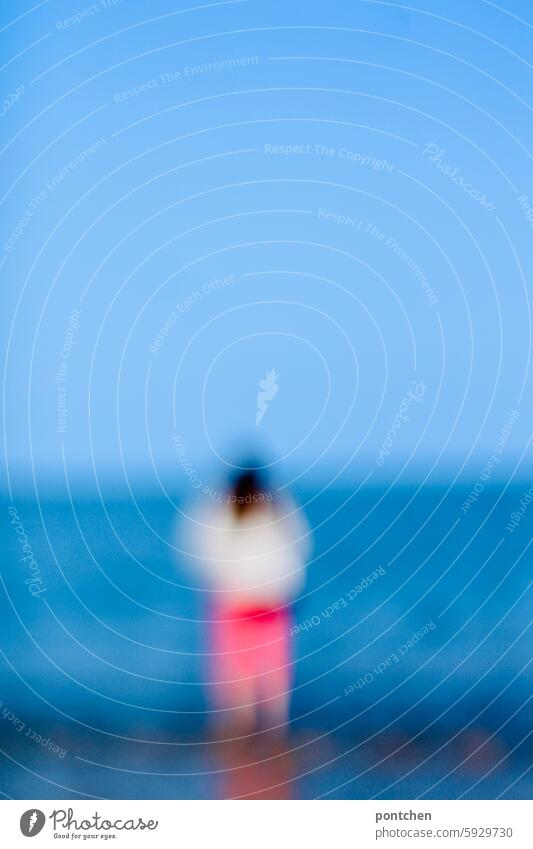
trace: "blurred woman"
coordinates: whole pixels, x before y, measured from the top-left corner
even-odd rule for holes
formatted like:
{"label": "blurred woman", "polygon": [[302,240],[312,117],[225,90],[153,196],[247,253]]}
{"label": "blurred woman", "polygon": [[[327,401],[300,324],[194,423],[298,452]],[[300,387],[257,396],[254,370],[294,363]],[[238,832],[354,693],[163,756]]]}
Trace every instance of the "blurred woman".
{"label": "blurred woman", "polygon": [[259,472],[247,471],[237,475],[223,502],[213,505],[196,520],[193,547],[212,592],[211,622],[212,682],[216,704],[221,716],[241,733],[261,728],[283,729],[288,720],[290,691],[292,682],[292,659],[290,647],[290,605],[303,584],[309,537],[308,527],[292,503],[275,499],[272,493],[267,491]]}

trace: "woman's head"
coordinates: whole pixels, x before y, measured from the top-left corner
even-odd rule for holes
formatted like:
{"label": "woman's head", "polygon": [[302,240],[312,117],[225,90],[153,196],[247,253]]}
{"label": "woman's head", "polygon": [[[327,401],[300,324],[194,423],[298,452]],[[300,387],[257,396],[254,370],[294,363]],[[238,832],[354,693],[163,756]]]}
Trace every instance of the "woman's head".
{"label": "woman's head", "polygon": [[271,491],[266,488],[264,476],[254,469],[250,469],[245,471],[241,471],[236,474],[231,485],[228,499],[237,517],[242,518],[250,511],[261,507],[268,503],[273,501],[273,496]]}

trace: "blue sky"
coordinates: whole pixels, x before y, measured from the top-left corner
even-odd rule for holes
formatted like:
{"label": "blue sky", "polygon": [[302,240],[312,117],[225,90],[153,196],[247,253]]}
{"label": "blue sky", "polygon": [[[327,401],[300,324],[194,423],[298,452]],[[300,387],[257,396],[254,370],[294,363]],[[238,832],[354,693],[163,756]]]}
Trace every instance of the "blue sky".
{"label": "blue sky", "polygon": [[[530,283],[533,209],[529,49],[533,20],[528,2],[417,3],[417,8],[382,2],[190,4],[110,2],[9,5],[0,12],[4,38],[1,296],[0,340],[6,364],[4,462],[12,479],[33,474],[39,479],[141,476],[180,484],[186,475],[175,440],[200,478],[259,445],[281,476],[312,478],[424,475],[479,474],[491,456],[497,456],[496,473],[527,469],[532,416]],[[258,384],[275,368],[277,390],[257,427]]]}

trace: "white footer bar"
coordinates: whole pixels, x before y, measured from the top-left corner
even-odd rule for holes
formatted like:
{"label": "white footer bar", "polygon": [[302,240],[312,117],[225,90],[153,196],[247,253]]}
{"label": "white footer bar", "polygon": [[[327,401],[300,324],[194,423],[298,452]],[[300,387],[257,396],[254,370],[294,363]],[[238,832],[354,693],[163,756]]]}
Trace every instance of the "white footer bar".
{"label": "white footer bar", "polygon": [[[3,846],[10,847],[34,845],[35,848],[68,844],[127,847],[132,846],[177,847],[209,849],[220,846],[236,849],[281,849],[301,847],[305,849],[328,849],[343,848],[366,849],[370,846],[400,847],[498,847],[502,849],[531,849],[533,842],[531,803],[526,801],[263,801],[161,801],[157,800],[75,801],[10,801],[0,801],[0,830]],[[37,838],[35,844],[28,844],[31,837]]]}

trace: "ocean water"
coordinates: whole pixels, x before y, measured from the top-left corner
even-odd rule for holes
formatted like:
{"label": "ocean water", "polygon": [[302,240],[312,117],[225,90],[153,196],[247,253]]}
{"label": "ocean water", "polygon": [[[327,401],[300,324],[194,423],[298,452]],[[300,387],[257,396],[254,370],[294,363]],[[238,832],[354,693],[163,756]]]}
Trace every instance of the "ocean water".
{"label": "ocean water", "polygon": [[[206,619],[208,595],[174,550],[176,506],[186,506],[186,493],[176,493],[172,502],[149,494],[79,493],[68,500],[50,496],[39,501],[18,492],[1,504],[2,580],[0,600],[0,791],[13,798],[206,798],[248,795],[252,786],[269,795],[303,798],[410,798],[521,798],[531,795],[531,631],[531,548],[533,507],[511,531],[508,523],[528,485],[491,485],[464,512],[462,507],[472,487],[372,488],[295,492],[313,529],[313,551],[306,588],[293,609],[294,689],[291,710],[291,731],[284,751],[273,754],[258,738],[252,761],[236,747],[215,746],[211,741]],[[28,544],[40,573],[28,566]]]}

